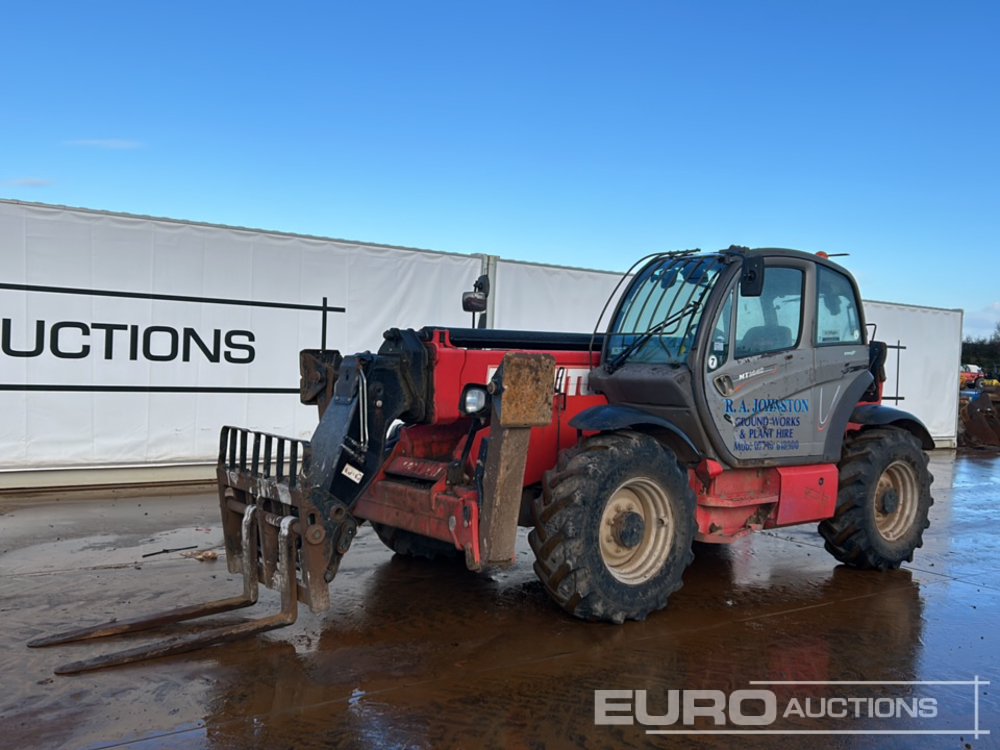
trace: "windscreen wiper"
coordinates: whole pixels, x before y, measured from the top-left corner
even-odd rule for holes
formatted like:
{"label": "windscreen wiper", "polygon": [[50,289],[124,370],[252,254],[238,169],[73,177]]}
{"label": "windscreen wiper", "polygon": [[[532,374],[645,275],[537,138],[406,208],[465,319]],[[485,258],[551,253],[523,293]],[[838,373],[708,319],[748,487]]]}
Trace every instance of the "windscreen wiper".
{"label": "windscreen wiper", "polygon": [[618,354],[606,363],[606,368],[609,373],[613,372],[623,364],[627,358],[650,339],[654,335],[662,331],[667,327],[687,315],[693,315],[700,305],[693,301],[662,321],[654,325],[638,336]]}

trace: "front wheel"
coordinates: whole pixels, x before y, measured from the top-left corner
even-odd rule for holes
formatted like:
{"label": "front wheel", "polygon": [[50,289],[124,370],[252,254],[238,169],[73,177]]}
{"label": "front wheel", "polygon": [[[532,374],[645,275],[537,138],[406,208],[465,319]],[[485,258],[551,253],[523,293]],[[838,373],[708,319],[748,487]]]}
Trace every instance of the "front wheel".
{"label": "front wheel", "polygon": [[819,523],[819,532],[824,537],[826,549],[843,563],[856,567],[882,570],[897,569],[903,561],[912,561],[914,550],[922,545],[923,531],[929,526],[928,513],[933,502],[930,492],[932,477],[927,469],[928,459],[913,435],[896,427],[865,430],[845,443],[839,468],[840,485],[834,518]]}
{"label": "front wheel", "polygon": [[674,454],[647,435],[631,432],[600,435],[562,453],[557,467],[545,475],[542,495],[533,505],[535,527],[528,537],[536,557],[535,570],[551,597],[568,612],[582,619],[622,622],[626,619],[640,620],[665,606],[670,595],[682,586],[682,574],[693,558],[692,544],[696,530],[695,510],[696,498]]}

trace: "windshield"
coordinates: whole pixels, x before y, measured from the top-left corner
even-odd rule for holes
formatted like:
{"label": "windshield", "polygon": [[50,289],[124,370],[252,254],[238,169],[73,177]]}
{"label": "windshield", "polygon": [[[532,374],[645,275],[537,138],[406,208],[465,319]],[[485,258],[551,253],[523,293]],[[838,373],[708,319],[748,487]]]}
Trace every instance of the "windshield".
{"label": "windshield", "polygon": [[688,256],[662,256],[653,260],[642,269],[629,286],[607,336],[606,360],[608,368],[614,370],[626,361],[662,364],[679,364],[685,361],[693,344],[708,295],[726,264],[720,255]]}

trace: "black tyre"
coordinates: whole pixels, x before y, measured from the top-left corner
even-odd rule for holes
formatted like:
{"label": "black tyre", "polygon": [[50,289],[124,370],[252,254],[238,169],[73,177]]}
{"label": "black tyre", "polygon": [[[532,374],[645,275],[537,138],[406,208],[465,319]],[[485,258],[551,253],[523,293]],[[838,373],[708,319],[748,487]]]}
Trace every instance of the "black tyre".
{"label": "black tyre", "polygon": [[464,556],[464,552],[457,549],[453,545],[440,540],[422,536],[410,531],[387,525],[373,522],[372,526],[380,540],[390,549],[397,554],[405,556],[429,559],[456,559]]}
{"label": "black tyre", "polygon": [[922,533],[929,526],[928,513],[933,502],[930,492],[932,477],[927,469],[928,459],[916,437],[901,429],[880,428],[865,431],[845,442],[839,467],[839,489],[835,517],[819,523],[819,531],[825,540],[825,547],[837,560],[854,567],[884,570],[897,569],[903,561],[912,561],[914,550],[922,545]]}
{"label": "black tyre", "polygon": [[591,437],[583,445],[561,453],[557,467],[545,475],[542,496],[533,503],[534,527],[528,538],[536,557],[534,570],[552,598],[567,611],[580,618],[620,623],[627,619],[640,620],[665,606],[670,595],[682,586],[682,574],[693,558],[692,544],[696,531],[695,509],[696,498],[675,455],[648,436],[628,431]]}

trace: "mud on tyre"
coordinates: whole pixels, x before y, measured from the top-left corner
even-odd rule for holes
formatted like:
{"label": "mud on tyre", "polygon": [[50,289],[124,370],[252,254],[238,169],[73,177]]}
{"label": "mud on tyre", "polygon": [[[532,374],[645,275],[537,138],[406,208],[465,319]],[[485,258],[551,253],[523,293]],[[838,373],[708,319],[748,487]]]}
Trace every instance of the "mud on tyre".
{"label": "mud on tyre", "polygon": [[819,531],[825,540],[825,548],[838,560],[854,567],[884,570],[897,569],[903,561],[912,561],[914,550],[922,545],[923,531],[929,526],[928,513],[933,502],[930,492],[931,476],[927,468],[928,458],[913,435],[901,429],[881,428],[865,431],[845,441],[839,468],[839,489],[835,516],[819,524]]}
{"label": "mud on tyre", "polygon": [[670,595],[681,587],[683,572],[693,558],[692,544],[696,530],[695,498],[686,473],[672,452],[649,436],[630,431],[596,436],[561,454],[556,468],[545,474],[542,496],[533,503],[534,528],[528,538],[537,559],[533,568],[549,594],[560,606],[577,617],[621,623],[626,619],[641,619],[665,606]]}

